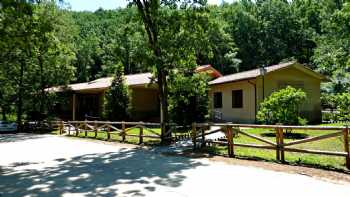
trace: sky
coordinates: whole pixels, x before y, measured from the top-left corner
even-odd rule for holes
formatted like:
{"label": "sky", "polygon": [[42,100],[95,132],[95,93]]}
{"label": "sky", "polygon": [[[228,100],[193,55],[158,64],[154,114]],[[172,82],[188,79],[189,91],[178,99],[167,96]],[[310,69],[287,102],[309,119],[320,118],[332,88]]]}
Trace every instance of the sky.
{"label": "sky", "polygon": [[[65,0],[65,2],[69,3],[71,7],[72,10],[77,11],[94,11],[98,9],[98,8],[109,9],[114,9],[120,7],[124,7],[126,6],[128,1],[126,0]],[[223,1],[221,0],[208,0],[208,3],[211,4],[219,4]],[[225,0],[225,2],[231,2],[234,0]]]}

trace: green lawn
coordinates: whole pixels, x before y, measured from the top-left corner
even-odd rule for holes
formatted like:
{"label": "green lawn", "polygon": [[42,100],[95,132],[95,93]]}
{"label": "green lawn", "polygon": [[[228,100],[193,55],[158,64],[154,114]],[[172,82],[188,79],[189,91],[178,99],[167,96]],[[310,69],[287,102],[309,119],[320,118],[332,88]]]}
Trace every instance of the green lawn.
{"label": "green lawn", "polygon": [[[85,131],[84,133],[83,131],[79,133],[78,137],[85,138],[90,138],[101,140],[107,140],[107,133],[104,131],[97,132],[97,134],[96,139],[95,136],[95,132],[90,131],[86,132],[87,135],[85,136]],[[160,139],[144,137],[143,140],[143,144],[146,145],[156,145],[160,144]],[[160,128],[152,128],[152,132],[148,129],[144,129],[143,131],[143,135],[148,136],[146,135],[155,136],[156,134],[160,135],[161,131]],[[126,143],[139,144],[139,137],[130,136],[126,136],[126,140],[125,141]],[[122,137],[117,133],[111,133],[110,137],[110,141],[117,141],[121,142],[122,141]],[[139,135],[141,129],[137,128],[133,128],[129,130],[128,129],[127,134]],[[177,129],[176,134],[182,134],[186,133],[189,134],[189,131],[178,130]],[[53,134],[58,134],[58,131],[54,131],[50,133]],[[70,136],[73,137],[77,137],[72,133]],[[176,132],[173,132],[173,137],[175,133]]]}
{"label": "green lawn", "polygon": [[[332,169],[339,170],[346,170],[344,157],[326,156],[311,154],[285,152],[285,158],[288,163],[293,164],[300,164],[316,166],[322,168]],[[296,148],[300,148],[320,150],[335,151],[344,152],[343,136],[337,136],[339,137],[330,138],[314,142],[310,142],[308,143],[290,146]],[[276,150],[270,150],[250,148],[240,147],[235,147],[235,156],[243,158],[254,159],[272,161],[276,161]],[[291,135],[285,137],[284,142],[288,142],[309,137],[317,136],[337,131],[300,130],[293,130]],[[271,141],[276,142],[274,130],[260,129],[247,129],[246,131],[251,134],[253,134],[262,137]],[[239,133],[239,136],[234,138],[234,142],[239,143],[260,144],[267,145],[267,144],[245,136]],[[227,147],[223,146],[216,146],[205,148],[210,152],[216,154],[227,154]]]}
{"label": "green lawn", "polygon": [[[84,131],[81,131],[78,136],[78,137],[83,138],[91,138],[99,140],[107,140],[107,134],[105,131],[101,131],[97,132],[97,136],[95,138],[95,132],[91,131],[86,132],[86,137]],[[146,145],[155,145],[160,143],[160,139],[150,138],[144,137],[142,142]],[[139,137],[130,136],[126,136],[126,138],[125,142],[127,143],[138,144],[139,142]],[[111,132],[109,141],[122,141],[122,137],[117,133],[112,133]],[[140,129],[138,128],[133,128],[129,130],[128,129],[127,134],[130,134],[139,135]],[[143,135],[149,135],[154,136],[156,135],[147,129],[143,129]],[[160,134],[160,129],[158,128],[151,129],[156,133]],[[58,134],[58,131],[53,131],[52,134]],[[77,137],[73,133],[69,136],[72,137]]]}
{"label": "green lawn", "polygon": [[[285,152],[285,161],[291,164],[308,165],[316,167],[337,170],[346,170],[344,157],[324,156],[312,154],[308,154]],[[320,150],[335,151],[344,152],[343,137],[341,136],[336,137],[314,142],[291,146],[291,147],[300,148]],[[262,160],[276,162],[276,150],[270,150],[250,148],[235,147],[235,153],[236,157],[240,158]],[[284,142],[288,142],[309,137],[317,136],[331,133],[336,131],[301,130],[293,130],[291,136],[285,136]],[[248,133],[256,135],[275,142],[275,131],[266,129],[246,129]],[[234,142],[239,143],[243,143],[267,145],[267,144],[240,134],[240,135],[234,138]],[[211,146],[206,148],[203,150],[214,154],[227,155],[227,146]],[[148,145],[157,145],[160,143],[160,139],[146,138],[143,139],[143,144]],[[139,138],[135,137],[127,136],[125,142],[128,143],[139,144]],[[98,132],[96,139],[101,140],[107,140],[107,136],[106,132]],[[123,139],[117,134],[111,134],[110,141],[120,141]],[[139,134],[139,128],[134,128],[128,131],[128,134]],[[91,138],[95,139],[95,132],[87,132],[87,138]],[[144,135],[153,135],[155,134],[146,129],[144,129]],[[80,132],[78,137],[85,138],[85,132]],[[160,135],[160,129],[158,128],[151,129]],[[188,131],[177,131],[177,133],[188,133]],[[336,125],[325,124],[322,126],[334,126]],[[57,135],[57,131],[52,133]],[[338,123],[336,126],[340,126]],[[73,138],[76,135],[72,135]]]}

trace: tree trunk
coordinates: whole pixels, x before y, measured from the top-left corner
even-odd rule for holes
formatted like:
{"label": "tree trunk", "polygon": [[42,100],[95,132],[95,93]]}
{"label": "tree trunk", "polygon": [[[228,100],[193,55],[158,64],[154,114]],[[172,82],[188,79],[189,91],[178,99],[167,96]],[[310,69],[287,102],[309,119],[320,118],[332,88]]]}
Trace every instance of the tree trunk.
{"label": "tree trunk", "polygon": [[26,62],[25,64],[25,59],[22,59],[20,65],[20,73],[19,84],[17,96],[18,96],[17,101],[17,119],[18,131],[21,132],[23,128],[22,125],[23,106],[23,83],[24,73],[24,69]]}
{"label": "tree trunk", "polygon": [[171,139],[171,133],[166,134],[169,129],[169,124],[168,126],[169,121],[168,116],[168,99],[167,101],[168,94],[168,90],[166,76],[164,69],[162,69],[160,68],[158,75],[158,83],[160,94],[160,106],[161,126],[161,132],[162,142],[163,144],[167,144],[170,143]]}
{"label": "tree trunk", "polygon": [[4,121],[8,121],[7,120],[6,112],[4,108],[2,108],[2,118]]}
{"label": "tree trunk", "polygon": [[45,92],[45,88],[44,75],[43,71],[44,69],[43,60],[41,52],[40,53],[38,57],[38,60],[40,68],[40,98],[39,108],[40,116],[43,114],[44,108],[44,104],[45,106],[44,102],[46,101],[45,96],[46,98]]}
{"label": "tree trunk", "polygon": [[162,143],[169,143],[171,139],[169,136],[171,136],[171,133],[165,135],[168,130],[168,103],[167,99],[168,89],[166,79],[167,74],[165,69],[164,64],[161,60],[161,49],[158,44],[158,22],[157,15],[160,8],[160,2],[156,0],[147,2],[139,0],[132,0],[137,6],[139,13],[143,20],[144,26],[148,36],[149,45],[153,52],[156,58],[157,80],[158,87],[159,91],[160,105],[160,115],[161,133],[161,137]]}

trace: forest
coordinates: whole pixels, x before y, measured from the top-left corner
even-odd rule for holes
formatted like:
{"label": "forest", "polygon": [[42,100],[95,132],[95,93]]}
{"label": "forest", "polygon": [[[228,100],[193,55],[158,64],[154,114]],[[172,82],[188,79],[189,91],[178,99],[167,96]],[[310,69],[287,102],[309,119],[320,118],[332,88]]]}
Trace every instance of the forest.
{"label": "forest", "polygon": [[[275,64],[286,61],[296,60],[327,76],[331,81],[322,85],[323,102],[328,105],[330,96],[350,91],[350,3],[345,0],[240,0],[231,4],[225,3],[219,6],[206,5],[206,1],[189,1],[173,0],[151,1],[149,5],[137,4],[142,1],[130,1],[129,7],[112,10],[99,9],[94,12],[81,12],[71,11],[65,1],[43,0],[22,1],[18,0],[1,0],[0,5],[0,107],[2,119],[7,119],[21,121],[30,117],[32,113],[49,114],[52,98],[44,89],[54,86],[90,81],[100,77],[113,76],[117,67],[122,66],[125,74],[151,72],[167,87],[167,81],[177,77],[179,71],[183,77],[198,65],[210,64],[224,74],[229,74]],[[173,92],[164,92],[163,98]],[[169,103],[162,103],[167,109]]]}

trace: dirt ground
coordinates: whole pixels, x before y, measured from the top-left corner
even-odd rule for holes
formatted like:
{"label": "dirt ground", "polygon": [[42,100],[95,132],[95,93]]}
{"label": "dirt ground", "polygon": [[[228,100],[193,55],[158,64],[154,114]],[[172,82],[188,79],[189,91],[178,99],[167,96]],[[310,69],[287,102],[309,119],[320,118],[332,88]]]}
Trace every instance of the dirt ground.
{"label": "dirt ground", "polygon": [[237,195],[250,196],[327,196],[350,196],[350,174],[310,168],[236,159],[205,155],[198,153],[183,152],[179,147],[143,147],[113,142],[104,142],[93,140],[72,138],[60,136],[20,134],[16,135],[0,135],[0,196],[152,196],[164,196],[169,197],[176,196],[233,196]]}

